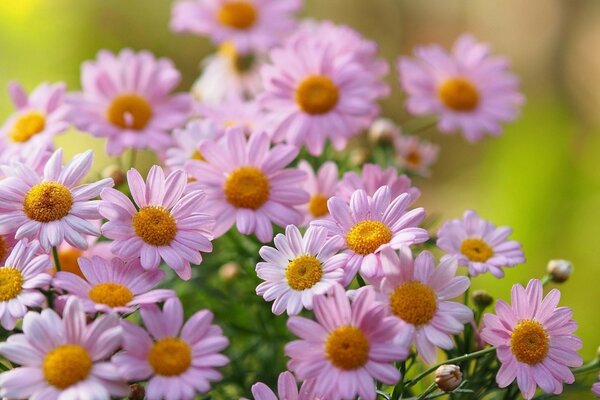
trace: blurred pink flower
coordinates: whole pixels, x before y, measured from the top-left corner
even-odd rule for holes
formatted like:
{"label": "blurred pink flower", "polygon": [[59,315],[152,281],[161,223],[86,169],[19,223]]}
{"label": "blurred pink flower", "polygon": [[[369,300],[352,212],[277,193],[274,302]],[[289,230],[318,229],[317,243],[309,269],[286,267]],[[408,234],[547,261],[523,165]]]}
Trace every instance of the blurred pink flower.
{"label": "blurred pink flower", "polygon": [[237,97],[233,97],[216,104],[199,104],[198,109],[201,116],[213,122],[219,129],[224,131],[228,128],[239,126],[243,127],[246,135],[250,135],[254,132],[260,132],[259,126],[263,117],[261,109],[255,101],[245,101]]}
{"label": "blurred pink flower", "polygon": [[599,377],[599,381],[592,386],[592,391],[596,396],[600,398],[600,374]]}
{"label": "blurred pink flower", "polygon": [[179,129],[175,129],[173,133],[173,145],[166,149],[164,158],[164,162],[169,171],[173,171],[177,169],[185,169],[187,161],[195,159],[199,160],[203,160],[203,156],[200,152],[200,144],[204,141],[218,139],[222,136],[222,132],[218,129],[216,124],[210,120],[193,120],[188,123],[185,128]]}
{"label": "blurred pink flower", "polygon": [[429,176],[430,174],[429,168],[437,159],[439,151],[439,146],[423,140],[416,136],[400,135],[393,139],[398,160],[401,167],[406,170],[415,172],[424,176]]}
{"label": "blurred pink flower", "polygon": [[260,381],[252,386],[252,393],[254,397],[254,400],[328,400],[323,397],[317,397],[314,393],[314,381],[305,381],[299,392],[298,390],[296,381],[294,377],[288,370],[279,375],[278,382],[278,396],[267,386]]}
{"label": "blurred pink flower", "polygon": [[300,160],[297,168],[307,173],[307,177],[303,185],[304,190],[310,195],[309,201],[300,207],[305,216],[304,225],[315,219],[325,218],[329,218],[329,212],[327,208],[327,201],[336,194],[338,183],[338,172],[337,163],[330,161],[324,162],[316,173],[309,163],[304,160]]}

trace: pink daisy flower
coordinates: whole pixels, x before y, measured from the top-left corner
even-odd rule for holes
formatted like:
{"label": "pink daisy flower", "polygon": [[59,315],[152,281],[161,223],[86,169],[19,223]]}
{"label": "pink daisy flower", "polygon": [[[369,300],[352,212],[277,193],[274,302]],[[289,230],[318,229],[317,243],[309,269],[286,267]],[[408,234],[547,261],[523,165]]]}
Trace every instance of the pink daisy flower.
{"label": "pink daisy flower", "polygon": [[389,313],[397,323],[399,335],[397,339],[400,343],[415,344],[419,355],[429,364],[434,363],[437,357],[436,346],[448,350],[455,346],[451,336],[461,333],[465,325],[473,320],[473,311],[466,306],[450,300],[464,293],[470,285],[469,278],[462,276],[455,276],[458,265],[455,259],[449,258],[443,259],[437,268],[432,254],[427,251],[421,252],[413,262],[411,250],[405,246],[400,252],[400,257],[394,250],[386,249],[382,255],[382,261],[385,277],[377,287],[378,300],[386,304]]}
{"label": "pink daisy flower", "polygon": [[309,227],[303,237],[298,228],[293,225],[287,225],[285,235],[279,234],[274,238],[275,247],[262,246],[259,253],[265,261],[256,264],[256,271],[259,278],[265,281],[258,285],[256,289],[257,294],[264,297],[266,301],[274,301],[272,308],[274,314],[279,315],[286,311],[290,315],[297,315],[303,308],[312,309],[314,296],[325,293],[334,285],[342,280],[344,276],[344,269],[347,259],[346,254],[336,254],[341,248],[343,244],[337,237],[327,239],[327,231],[320,227]]}
{"label": "pink daisy flower", "polygon": [[113,241],[112,249],[113,253],[126,259],[140,257],[141,264],[144,269],[156,269],[162,260],[177,273],[180,278],[187,280],[191,278],[191,263],[198,265],[203,261],[200,252],[212,252],[212,228],[214,221],[209,215],[200,213],[205,207],[205,194],[199,190],[194,190],[184,195],[187,187],[187,174],[181,170],[175,170],[166,177],[161,167],[155,165],[151,169],[145,182],[137,170],[132,169],[127,172],[128,183],[134,203],[122,193],[112,188],[102,191],[99,211],[108,221],[102,227],[102,234]]}
{"label": "pink daisy flower", "polygon": [[144,305],[141,309],[141,316],[146,330],[127,321],[123,321],[123,351],[113,356],[113,362],[117,365],[122,376],[131,381],[148,381],[146,388],[146,396],[152,400],[168,399],[193,400],[196,393],[205,393],[210,391],[210,381],[219,381],[222,377],[217,368],[222,367],[229,362],[228,358],[219,353],[230,344],[228,339],[223,336],[221,328],[212,324],[213,314],[207,310],[198,311],[184,323],[183,308],[178,298],[174,297],[166,301],[162,311],[155,305]]}
{"label": "pink daisy flower", "polygon": [[407,170],[412,171],[424,176],[429,176],[430,172],[429,167],[437,160],[439,151],[439,146],[423,140],[416,136],[404,135],[399,135],[394,138],[394,144],[398,161],[401,167]]}
{"label": "pink daisy flower", "polygon": [[171,29],[176,32],[188,32],[200,35],[209,36],[215,44],[221,44],[227,41],[234,43],[237,48],[243,53],[253,50],[266,50],[276,44],[294,29],[296,24],[294,14],[299,11],[302,6],[302,0],[187,0],[176,3],[172,10]]}
{"label": "pink daisy flower", "polygon": [[326,218],[330,215],[327,206],[327,201],[336,194],[338,183],[338,168],[335,162],[330,161],[324,162],[316,173],[309,163],[302,159],[298,165],[298,169],[304,171],[307,177],[303,184],[303,189],[309,194],[310,198],[308,202],[300,208],[305,216],[304,225],[317,218]]}
{"label": "pink daisy flower", "polygon": [[234,97],[217,104],[200,104],[198,109],[201,116],[208,119],[216,124],[218,128],[224,131],[228,128],[239,126],[243,128],[246,135],[250,135],[253,131],[259,131],[258,126],[262,117],[262,113],[258,105],[255,101],[244,101],[238,97]]}
{"label": "pink daisy flower", "polygon": [[139,305],[161,302],[176,295],[173,290],[161,289],[151,290],[162,281],[165,275],[163,271],[156,269],[147,271],[142,268],[137,258],[127,262],[119,258],[108,260],[95,256],[90,259],[81,257],[78,261],[83,278],[69,272],[58,272],[53,281],[53,286],[79,298],[87,313],[104,312],[132,313]]}
{"label": "pink daisy flower", "polygon": [[319,36],[307,36],[302,40],[292,40],[282,47],[274,49],[270,53],[272,64],[264,66],[261,72],[265,89],[259,98],[259,103],[267,111],[265,124],[272,127],[271,132],[275,141],[284,140],[288,143],[300,147],[305,145],[310,154],[317,156],[322,153],[326,142],[329,138],[336,150],[342,150],[349,139],[368,127],[378,112],[377,99],[381,95],[380,84],[370,72],[350,54],[337,56],[334,46],[323,42]]}
{"label": "pink daisy flower", "polygon": [[398,70],[402,87],[409,95],[406,105],[409,112],[416,115],[424,115],[433,114],[439,116],[438,129],[443,133],[450,133],[460,130],[468,141],[475,142],[487,134],[497,136],[502,133],[501,125],[515,120],[524,101],[524,96],[518,91],[519,79],[508,72],[508,62],[504,57],[491,56],[489,45],[477,42],[473,36],[465,34],[458,38],[450,54],[438,45],[418,47],[415,51],[416,60],[401,56],[398,62]]}
{"label": "pink daisy flower", "polygon": [[316,296],[314,300],[314,311],[317,322],[301,317],[291,317],[288,321],[288,328],[301,339],[287,344],[284,351],[291,359],[287,366],[301,380],[315,380],[315,393],[332,400],[344,399],[348,400],[353,399],[358,395],[365,400],[376,400],[376,380],[392,386],[400,379],[400,372],[394,367],[393,362],[403,360],[408,356],[407,348],[393,345],[393,340],[396,333],[394,320],[385,316],[385,310],[382,304],[375,302],[374,292],[369,289],[359,291],[351,305],[341,285],[334,285],[329,295]]}
{"label": "pink daisy flower", "polygon": [[329,236],[337,237],[344,241],[346,248],[345,252],[349,257],[346,267],[346,276],[343,284],[350,283],[358,271],[366,280],[373,281],[383,278],[383,272],[380,260],[380,252],[387,247],[398,249],[402,246],[425,242],[429,237],[428,232],[418,226],[425,217],[425,211],[421,208],[405,211],[411,202],[409,194],[404,193],[392,199],[389,186],[383,186],[371,197],[362,190],[355,191],[351,198],[349,203],[338,197],[331,198],[328,202],[328,208],[333,220],[317,220],[312,222],[311,226],[324,226],[328,231]]}
{"label": "pink daisy flower", "polygon": [[43,83],[37,86],[29,96],[19,83],[14,81],[9,84],[9,92],[12,102],[16,109],[15,113],[9,117],[0,130],[0,147],[7,148],[9,152],[26,153],[30,151],[32,146],[51,143],[54,136],[65,131],[70,127],[66,119],[69,108],[64,102],[66,87],[64,83],[49,84]]}
{"label": "pink daisy flower", "polygon": [[543,287],[539,280],[531,279],[526,288],[518,284],[513,286],[511,294],[512,306],[501,300],[496,303],[496,314],[485,314],[481,336],[484,341],[496,347],[501,366],[496,377],[497,384],[503,389],[516,379],[524,399],[530,399],[534,396],[537,384],[545,393],[560,394],[563,389],[562,382],[573,383],[575,379],[569,368],[582,365],[582,358],[576,353],[582,346],[581,340],[573,334],[578,324],[572,320],[572,310],[566,307],[556,307],[560,299],[560,292],[554,288],[543,298]]}
{"label": "pink daisy flower", "polygon": [[86,324],[86,315],[78,299],[73,297],[67,300],[62,319],[53,309],[45,309],[41,313],[28,312],[23,321],[23,334],[12,335],[6,342],[0,343],[0,354],[15,363],[22,366],[0,374],[0,396],[10,398],[25,398],[50,400],[67,399],[80,400],[89,399],[108,400],[113,396],[122,397],[128,394],[128,386],[122,381],[116,366],[106,360],[120,347],[122,333],[117,315],[107,315],[99,318],[90,324]]}
{"label": "pink daisy flower", "polygon": [[389,186],[392,198],[398,197],[403,193],[408,193],[411,199],[411,203],[417,200],[421,194],[418,188],[411,186],[412,182],[410,178],[405,175],[398,175],[397,169],[393,167],[389,167],[384,170],[380,165],[367,163],[363,165],[362,172],[358,174],[352,171],[345,173],[338,186],[337,195],[348,202],[353,194],[356,190],[364,190],[369,196],[373,196],[377,190],[383,186]]}
{"label": "pink daisy flower", "polygon": [[[13,148],[5,148],[4,150],[0,150],[0,165],[10,166],[14,162],[22,163],[28,166],[38,174],[43,174],[44,167],[54,152],[54,147],[53,142],[39,142],[27,147],[25,152],[22,147],[19,151],[13,151]],[[4,173],[0,168],[0,177],[4,179]]]}
{"label": "pink daisy flower", "polygon": [[37,289],[46,288],[53,278],[47,273],[52,265],[47,254],[40,254],[40,248],[37,241],[31,242],[25,239],[16,244],[0,267],[0,323],[4,329],[9,331],[14,329],[17,320],[23,318],[27,312],[28,308],[39,307],[46,303],[45,296]]}
{"label": "pink daisy flower", "polygon": [[512,228],[506,227],[498,228],[493,224],[481,218],[473,210],[466,210],[462,220],[457,219],[446,222],[438,232],[437,246],[448,254],[457,258],[459,265],[468,267],[469,274],[473,276],[488,272],[499,278],[504,276],[503,267],[511,267],[525,262],[525,258],[519,242],[506,239],[512,232]]}
{"label": "pink daisy flower", "polygon": [[296,169],[284,169],[298,155],[298,149],[288,145],[278,145],[269,150],[269,138],[263,133],[253,135],[247,140],[241,127],[228,129],[222,144],[212,141],[201,144],[201,151],[207,162],[192,162],[188,167],[193,178],[197,180],[198,186],[207,193],[207,211],[217,219],[214,232],[216,237],[223,235],[235,223],[241,234],[255,233],[258,239],[263,243],[271,240],[273,236],[272,222],[283,227],[290,224],[299,225],[302,220],[302,214],[294,208],[308,201],[308,194],[298,186],[305,178],[304,172]]}
{"label": "pink daisy flower", "polygon": [[127,48],[116,55],[107,51],[99,51],[96,61],[87,61],[82,66],[82,84],[83,92],[72,96],[70,100],[73,110],[70,119],[80,130],[88,132],[95,136],[108,138],[107,151],[110,155],[118,155],[128,148],[139,149],[150,148],[158,152],[171,144],[172,140],[169,131],[184,124],[191,112],[192,103],[190,94],[185,93],[174,95],[169,94],[179,85],[180,74],[169,59],[156,59],[151,53],[144,51],[136,53]]}
{"label": "pink daisy flower", "polygon": [[16,239],[26,238],[30,240],[38,239],[45,250],[49,251],[51,247],[60,245],[64,240],[71,245],[80,249],[86,249],[88,245],[84,235],[100,236],[99,229],[90,221],[101,219],[98,209],[98,201],[92,199],[98,196],[101,190],[113,185],[112,179],[108,178],[89,184],[77,185],[87,174],[91,167],[94,153],[90,150],[75,156],[70,162],[63,166],[63,149],[58,149],[48,161],[41,175],[24,164],[16,163],[1,168],[6,178],[0,181],[0,234],[15,232]]}
{"label": "pink daisy flower", "polygon": [[206,120],[201,121],[195,120],[189,122],[184,129],[174,129],[173,136],[174,145],[168,148],[165,153],[164,162],[169,171],[173,171],[177,169],[185,169],[186,162],[193,159],[198,160],[204,160],[199,148],[201,143],[206,140],[218,139],[221,135],[214,121]]}
{"label": "pink daisy flower", "polygon": [[278,394],[276,395],[268,386],[261,382],[256,383],[251,388],[254,400],[326,400],[325,398],[316,396],[314,392],[314,381],[306,381],[301,387],[300,392],[298,390],[296,381],[294,377],[288,370],[279,375],[278,382]]}

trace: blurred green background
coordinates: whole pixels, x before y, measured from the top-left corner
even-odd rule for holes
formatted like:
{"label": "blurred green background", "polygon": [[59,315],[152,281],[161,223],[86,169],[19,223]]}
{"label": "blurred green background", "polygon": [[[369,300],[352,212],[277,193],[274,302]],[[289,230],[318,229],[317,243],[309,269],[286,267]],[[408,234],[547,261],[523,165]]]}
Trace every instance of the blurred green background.
{"label": "blurred green background", "polygon": [[[422,135],[441,145],[440,159],[434,167],[431,179],[416,179],[424,194],[419,202],[431,213],[440,213],[444,219],[459,217],[466,208],[473,208],[485,218],[514,228],[513,238],[522,242],[528,262],[512,270],[501,280],[486,276],[475,279],[474,286],[486,288],[498,298],[507,298],[511,284],[543,276],[548,259],[563,258],[572,260],[577,270],[571,280],[560,288],[563,294],[561,304],[573,307],[584,346],[582,353],[588,359],[594,355],[600,342],[599,310],[600,300],[598,255],[600,248],[600,57],[600,2],[593,0],[530,0],[526,2],[515,0],[472,1],[464,0],[307,0],[303,15],[318,19],[329,19],[352,26],[380,43],[383,55],[392,63],[401,54],[409,54],[415,44],[438,42],[448,47],[460,33],[468,31],[493,44],[494,50],[511,58],[514,71],[521,76],[527,100],[522,117],[508,128],[502,138],[485,140],[475,145],[467,143],[459,136],[443,136],[432,130]],[[214,49],[206,38],[172,34],[168,29],[171,0],[6,0],[0,2],[0,87],[4,88],[11,79],[18,79],[29,90],[41,81],[65,81],[71,89],[79,89],[79,66],[82,61],[93,58],[99,49],[148,49],[161,56],[172,58],[183,74],[182,90],[188,89],[199,73],[198,62]],[[110,160],[103,154],[103,142],[80,133],[71,132],[56,141],[72,154],[90,147],[96,148],[98,170]],[[390,74],[393,94],[382,103],[385,115],[401,122],[408,120],[395,74]],[[13,110],[4,91],[0,98],[0,116],[5,117]]]}

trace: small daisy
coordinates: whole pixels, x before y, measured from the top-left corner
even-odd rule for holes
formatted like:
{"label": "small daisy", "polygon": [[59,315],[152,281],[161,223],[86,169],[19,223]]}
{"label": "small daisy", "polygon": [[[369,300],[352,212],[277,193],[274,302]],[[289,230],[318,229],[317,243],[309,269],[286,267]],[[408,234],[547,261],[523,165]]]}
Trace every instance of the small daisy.
{"label": "small daisy", "polygon": [[139,263],[139,258],[126,262],[119,258],[109,260],[96,256],[90,259],[81,257],[78,261],[83,278],[69,272],[58,272],[53,281],[53,286],[79,298],[87,313],[105,312],[131,313],[140,305],[161,302],[176,295],[174,291],[165,289],[151,290],[162,281],[165,275],[163,271],[156,269],[148,271],[144,270]]}
{"label": "small daisy", "polygon": [[11,115],[0,130],[0,147],[9,148],[11,152],[29,152],[32,145],[46,144],[52,141],[53,137],[69,129],[69,123],[65,120],[70,108],[64,103],[66,87],[64,83],[51,84],[43,83],[37,86],[29,96],[18,82],[10,82],[9,87],[9,92],[12,102],[16,109],[15,113]]}
{"label": "small daisy", "polygon": [[[44,167],[54,152],[54,144],[51,142],[39,142],[31,145],[26,148],[20,148],[17,152],[11,147],[0,150],[0,165],[6,165],[8,166],[14,162],[22,163],[28,166],[38,174],[43,174]],[[4,173],[0,168],[0,178],[4,178]]]}
{"label": "small daisy", "polygon": [[573,334],[578,324],[572,320],[572,310],[566,307],[556,307],[560,299],[560,292],[554,288],[543,298],[543,287],[539,280],[531,279],[526,288],[518,284],[513,286],[511,294],[512,306],[501,300],[496,303],[496,314],[485,314],[481,336],[485,342],[495,346],[501,366],[496,377],[497,384],[502,388],[506,387],[516,379],[524,399],[530,399],[534,396],[537,384],[545,393],[560,394],[563,389],[562,382],[572,384],[575,379],[569,367],[577,367],[582,365],[582,358],[576,353],[582,346],[581,340]]}
{"label": "small daisy", "polygon": [[407,357],[408,353],[405,347],[396,346],[393,342],[396,332],[393,319],[385,316],[385,310],[382,304],[376,302],[374,292],[369,288],[358,292],[351,304],[341,285],[334,285],[330,294],[317,296],[314,300],[314,310],[316,321],[296,316],[288,319],[288,328],[301,339],[287,344],[285,348],[286,355],[291,358],[287,366],[301,380],[315,380],[315,392],[331,400],[346,399],[353,399],[358,395],[365,400],[376,400],[376,386],[374,380],[390,385],[395,384],[400,378],[400,372],[394,367],[393,362],[403,360]]}
{"label": "small daisy", "polygon": [[320,37],[314,35],[301,40],[291,41],[282,47],[272,50],[270,54],[272,63],[264,66],[261,72],[265,89],[259,98],[259,103],[266,109],[265,126],[271,126],[271,133],[275,141],[283,140],[298,147],[305,145],[310,154],[317,156],[322,154],[327,140],[330,139],[335,149],[341,150],[345,147],[348,140],[370,125],[379,110],[376,101],[381,95],[377,79],[359,62],[350,54],[336,58],[335,47],[322,42]]}
{"label": "small daisy", "polygon": [[132,169],[127,172],[128,183],[134,203],[122,193],[111,188],[102,191],[101,196],[102,200],[99,207],[100,212],[108,221],[102,227],[102,234],[113,241],[112,249],[113,253],[126,259],[140,257],[143,269],[155,269],[159,267],[161,259],[178,274],[180,278],[187,280],[191,278],[191,263],[198,265],[203,261],[200,252],[212,252],[212,228],[214,221],[209,215],[201,213],[205,207],[205,194],[197,189],[184,195],[187,185],[187,174],[181,170],[175,170],[166,177],[161,167],[155,165],[151,169],[145,182],[137,170]]}
{"label": "small daisy", "polygon": [[383,170],[380,165],[367,163],[363,165],[362,172],[358,174],[352,171],[345,173],[338,186],[337,195],[347,201],[349,201],[353,193],[357,190],[364,190],[369,196],[373,196],[378,189],[383,186],[389,186],[392,198],[397,197],[403,193],[408,193],[411,199],[411,203],[417,200],[421,194],[419,189],[413,187],[411,179],[405,175],[398,175],[397,169],[393,167],[389,167]]}
{"label": "small daisy", "polygon": [[275,394],[268,386],[261,382],[257,383],[252,386],[252,393],[255,400],[326,400],[325,398],[316,396],[314,392],[314,381],[306,381],[301,387],[300,392],[298,390],[296,381],[294,377],[288,370],[279,375],[278,380],[278,395]]}
{"label": "small daisy", "polygon": [[113,362],[118,365],[121,376],[130,381],[148,381],[145,392],[148,399],[157,400],[164,399],[193,400],[196,393],[207,393],[210,389],[210,381],[220,381],[223,375],[216,369],[224,366],[229,362],[228,358],[219,353],[230,344],[228,339],[223,336],[221,328],[212,324],[213,314],[207,310],[198,311],[184,323],[183,308],[178,298],[174,297],[166,301],[162,311],[155,305],[144,305],[141,309],[141,314],[146,330],[127,321],[123,321],[123,351],[113,356]]}
{"label": "small daisy", "polygon": [[345,252],[349,256],[344,283],[348,284],[358,272],[367,280],[374,281],[383,277],[383,272],[380,260],[380,252],[387,247],[398,249],[402,246],[425,242],[429,237],[428,232],[418,226],[425,217],[425,211],[421,208],[405,211],[411,202],[410,196],[405,192],[392,200],[389,186],[383,186],[371,197],[362,190],[355,191],[351,198],[349,203],[338,197],[331,198],[328,202],[328,208],[333,220],[319,220],[311,222],[311,226],[322,226],[328,229],[329,236],[338,237],[345,242],[347,250]]}
{"label": "small daisy", "polygon": [[394,250],[386,249],[381,256],[385,277],[377,288],[378,300],[387,305],[390,315],[397,321],[399,334],[398,339],[400,343],[416,343],[417,353],[429,364],[436,362],[436,347],[448,350],[455,346],[451,336],[461,333],[465,325],[473,320],[473,311],[464,305],[450,300],[464,293],[470,285],[469,278],[462,276],[456,276],[457,262],[451,258],[445,258],[436,269],[434,258],[430,252],[422,251],[413,262],[411,250],[407,246],[400,251],[400,257]]}
{"label": "small daisy", "polygon": [[0,181],[0,234],[15,232],[16,239],[26,238],[30,240],[38,239],[43,248],[48,251],[54,246],[60,245],[64,240],[71,245],[80,249],[86,249],[88,245],[84,235],[100,236],[99,229],[90,221],[101,219],[98,209],[98,201],[92,199],[98,196],[102,189],[113,185],[112,179],[108,178],[89,184],[77,185],[87,174],[91,167],[94,153],[90,150],[75,156],[70,162],[63,166],[63,149],[58,149],[48,161],[42,174],[37,173],[25,164],[15,163],[2,169],[6,178]]}
{"label": "small daisy", "polygon": [[264,246],[260,249],[260,255],[266,261],[257,263],[256,270],[258,277],[265,281],[258,285],[256,289],[257,294],[264,297],[266,301],[274,301],[272,308],[274,314],[279,315],[286,311],[290,315],[297,315],[303,308],[312,310],[313,296],[327,292],[329,288],[343,279],[344,275],[344,269],[347,259],[346,254],[336,254],[341,248],[343,244],[338,238],[327,238],[327,231],[320,227],[309,227],[303,237],[297,227],[293,225],[287,225],[285,235],[279,234],[274,238],[275,248]]}
{"label": "small daisy", "polygon": [[258,105],[255,101],[245,101],[237,97],[233,97],[218,104],[200,104],[199,109],[200,115],[215,123],[218,128],[224,131],[228,128],[239,126],[243,127],[246,135],[250,135],[253,131],[260,131],[257,125],[260,121],[262,117],[262,113]]}
{"label": "small daisy", "polygon": [[53,309],[45,309],[41,313],[28,312],[23,321],[23,334],[12,335],[6,342],[0,343],[0,354],[9,360],[22,366],[0,374],[0,396],[13,399],[22,398],[53,400],[63,399],[84,400],[88,399],[109,400],[113,395],[120,398],[129,394],[128,386],[121,379],[116,366],[106,360],[120,347],[122,332],[117,315],[106,315],[87,325],[85,313],[78,299],[71,296],[67,301],[62,318]]}
{"label": "small daisy", "polygon": [[438,129],[444,133],[451,133],[460,130],[467,140],[474,142],[482,138],[487,134],[497,136],[502,133],[501,125],[515,120],[524,101],[524,96],[518,91],[519,79],[508,72],[508,62],[504,57],[491,56],[489,45],[477,42],[472,35],[462,35],[456,42],[451,53],[437,45],[418,47],[415,51],[416,60],[401,56],[398,62],[398,70],[402,87],[408,93],[407,110],[416,115],[426,115],[433,114],[439,116]]}
{"label": "small daisy", "polygon": [[458,259],[459,265],[468,267],[469,274],[473,276],[488,272],[498,278],[504,277],[504,267],[511,267],[525,262],[525,258],[519,242],[506,239],[512,233],[512,229],[508,227],[502,227],[498,228],[493,224],[481,218],[473,210],[466,210],[462,220],[457,219],[446,222],[438,232],[437,246]]}
{"label": "small daisy", "polygon": [[221,44],[227,41],[231,42],[244,53],[253,50],[267,50],[278,42],[295,28],[294,14],[299,11],[302,5],[302,0],[190,0],[185,0],[177,3],[172,9],[171,28],[174,32],[188,32],[196,34],[209,36],[215,44]]}
{"label": "small daisy", "polygon": [[305,176],[304,172],[296,169],[284,169],[298,155],[298,149],[288,145],[278,145],[270,149],[268,136],[263,133],[253,135],[247,140],[241,127],[228,129],[222,143],[218,144],[213,141],[204,142],[201,146],[201,151],[207,162],[191,162],[188,167],[193,178],[197,180],[198,186],[207,193],[207,211],[217,219],[214,233],[216,237],[221,236],[231,228],[234,222],[241,234],[255,234],[262,243],[270,241],[273,236],[272,222],[281,227],[291,224],[298,225],[302,220],[302,214],[294,208],[308,201],[308,194],[299,187]]}
{"label": "small daisy", "polygon": [[189,122],[184,129],[174,129],[173,136],[174,144],[166,150],[164,162],[169,171],[173,171],[177,169],[185,169],[185,165],[188,160],[204,160],[199,148],[201,143],[205,140],[210,140],[217,139],[221,136],[214,121],[206,120],[201,121],[195,120]]}
{"label": "small daisy", "polygon": [[439,146],[423,140],[416,136],[404,135],[399,135],[394,138],[394,144],[398,161],[401,168],[412,171],[424,176],[429,176],[430,174],[429,168],[437,159],[439,151]]}
{"label": "small daisy", "polygon": [[128,48],[115,55],[107,50],[99,51],[96,61],[88,61],[83,64],[81,76],[83,92],[72,96],[69,100],[73,107],[70,119],[78,128],[95,136],[108,138],[107,151],[110,155],[119,155],[127,148],[140,149],[150,148],[156,151],[160,151],[173,143],[169,131],[184,124],[191,112],[192,104],[191,97],[187,93],[172,95],[171,93],[179,84],[180,74],[169,59],[156,59],[151,53],[144,51],[136,53]]}
{"label": "small daisy", "polygon": [[323,163],[316,173],[308,162],[301,160],[298,165],[298,169],[306,172],[308,178],[304,181],[303,188],[310,196],[308,203],[302,206],[301,209],[305,215],[304,225],[317,218],[326,218],[329,214],[327,207],[327,201],[336,194],[338,182],[338,172],[337,163],[330,161]]}
{"label": "small daisy", "polygon": [[53,278],[47,273],[51,266],[48,254],[41,254],[38,242],[29,242],[25,239],[16,244],[6,259],[0,265],[0,323],[4,329],[9,331],[14,329],[17,320],[23,318],[29,308],[42,306],[46,301],[45,296],[37,289],[46,288]]}

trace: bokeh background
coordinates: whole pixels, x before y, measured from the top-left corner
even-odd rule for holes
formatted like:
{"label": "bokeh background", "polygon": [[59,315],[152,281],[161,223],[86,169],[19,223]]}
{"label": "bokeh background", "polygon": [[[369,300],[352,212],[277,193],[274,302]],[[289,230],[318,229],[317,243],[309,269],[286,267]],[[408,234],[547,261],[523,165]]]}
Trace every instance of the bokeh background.
{"label": "bokeh background", "polygon": [[[600,51],[600,2],[596,0],[490,0],[485,2],[473,0],[306,0],[305,16],[348,24],[380,43],[382,53],[392,64],[400,54],[408,55],[416,44],[436,42],[449,46],[459,34],[467,31],[492,44],[495,50],[511,58],[514,71],[522,77],[522,86],[527,98],[522,117],[508,128],[502,137],[471,145],[459,136],[443,136],[433,130],[421,134],[441,146],[441,154],[430,179],[415,179],[424,192],[420,202],[431,213],[441,214],[444,219],[459,217],[465,209],[472,208],[488,219],[514,228],[513,238],[522,242],[528,261],[507,273],[507,278],[477,277],[474,287],[485,287],[497,298],[508,299],[511,284],[542,276],[549,258],[565,258],[573,261],[576,269],[573,278],[562,287],[562,304],[571,306],[580,325],[578,333],[584,340],[583,356],[590,359],[600,343],[599,306],[600,302]],[[183,73],[182,91],[188,89],[199,73],[199,60],[214,50],[207,39],[173,34],[167,29],[172,0],[0,0],[0,89],[16,78],[30,89],[42,81],[65,81],[71,89],[79,89],[79,68],[82,61],[93,58],[99,49],[148,49],[158,55],[171,58]],[[111,161],[103,153],[103,142],[80,133],[70,132],[57,140],[71,154],[91,147],[97,150],[97,170]],[[388,78],[394,90],[391,96],[382,103],[384,114],[400,123],[410,119],[403,107],[403,97],[394,74]],[[5,91],[0,96],[0,118],[13,111]]]}

